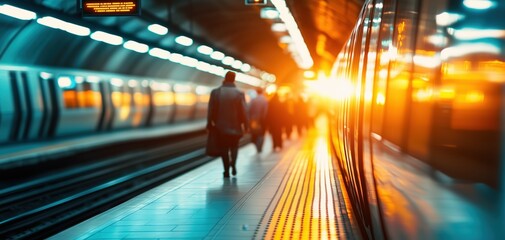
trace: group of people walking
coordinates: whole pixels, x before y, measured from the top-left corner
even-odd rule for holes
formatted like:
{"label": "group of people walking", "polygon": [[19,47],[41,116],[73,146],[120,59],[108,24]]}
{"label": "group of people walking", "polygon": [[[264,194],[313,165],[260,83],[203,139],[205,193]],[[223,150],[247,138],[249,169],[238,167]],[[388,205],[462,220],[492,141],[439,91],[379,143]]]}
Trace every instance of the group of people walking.
{"label": "group of people walking", "polygon": [[[272,135],[273,145],[273,150],[277,151],[282,149],[283,132],[289,138],[296,127],[298,134],[302,133],[309,125],[309,119],[307,115],[307,108],[303,100],[300,98],[295,99],[291,98],[283,102],[276,93],[269,101],[263,93],[263,89],[256,89],[257,96],[250,101],[249,106],[246,105],[245,96],[235,85],[235,73],[230,71],[226,73],[222,86],[211,91],[209,103],[207,123],[207,127],[209,134],[209,138],[207,146],[207,154],[222,157],[224,170],[223,175],[226,178],[230,177],[230,168],[232,176],[237,174],[236,163],[240,138],[248,131],[251,135],[252,141],[255,145],[258,153],[262,153],[265,134],[267,130]],[[216,154],[209,154],[210,148],[217,148]]]}

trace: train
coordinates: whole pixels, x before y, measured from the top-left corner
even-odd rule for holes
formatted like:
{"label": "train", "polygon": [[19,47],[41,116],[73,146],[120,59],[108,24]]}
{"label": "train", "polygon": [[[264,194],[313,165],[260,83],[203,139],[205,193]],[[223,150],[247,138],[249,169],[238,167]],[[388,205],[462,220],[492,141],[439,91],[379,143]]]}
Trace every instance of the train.
{"label": "train", "polygon": [[[39,4],[23,1],[9,1],[5,4],[0,4],[0,87],[1,94],[0,109],[0,145],[9,145],[118,130],[193,122],[205,120],[210,91],[221,83],[225,72],[230,69],[209,56],[198,53],[199,43],[183,46],[174,42],[175,33],[161,36],[147,30],[151,22],[136,18],[126,18],[129,24],[146,31],[133,32],[112,27],[103,23],[104,18],[89,19],[78,18]],[[237,86],[244,92],[264,83],[256,75],[235,67],[237,74]],[[263,72],[251,68],[251,72]]]}
{"label": "train", "polygon": [[212,86],[197,84],[189,82],[169,80],[81,70],[74,70],[45,67],[8,66],[4,65],[0,67],[0,89],[2,89],[2,100],[0,104],[0,143],[15,143],[40,140],[82,134],[86,134],[123,129],[172,124],[202,120],[206,119],[207,107]]}
{"label": "train", "polygon": [[337,53],[330,76],[336,95],[328,107],[331,149],[353,212],[364,239],[505,239],[504,157],[505,51],[505,2],[496,0],[366,0],[357,22],[341,51]]}

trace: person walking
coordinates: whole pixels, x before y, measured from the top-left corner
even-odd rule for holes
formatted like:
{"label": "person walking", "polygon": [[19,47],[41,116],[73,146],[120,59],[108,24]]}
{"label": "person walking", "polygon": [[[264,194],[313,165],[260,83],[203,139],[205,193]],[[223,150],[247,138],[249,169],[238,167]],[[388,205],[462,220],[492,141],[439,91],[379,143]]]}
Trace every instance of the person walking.
{"label": "person walking", "polygon": [[218,136],[218,145],[223,163],[224,170],[223,175],[225,178],[229,178],[229,168],[232,167],[232,175],[237,175],[236,162],[238,154],[238,144],[240,139],[248,129],[248,123],[245,100],[244,94],[238,90],[234,83],[236,74],[234,72],[228,71],[221,86],[212,90],[210,97],[208,108],[207,129],[209,131],[213,130]]}
{"label": "person walking", "polygon": [[284,121],[286,121],[286,112],[285,107],[279,98],[279,96],[276,92],[273,97],[269,101],[267,113],[267,118],[266,118],[268,129],[272,137],[273,143],[273,151],[282,150],[283,141],[282,136],[282,132],[284,124]]}
{"label": "person walking", "polygon": [[257,96],[251,100],[248,111],[249,115],[249,122],[250,127],[249,127],[252,139],[252,141],[255,145],[258,153],[261,153],[263,145],[265,132],[266,118],[268,106],[268,102],[266,98],[263,94],[263,90],[260,88],[256,88]]}

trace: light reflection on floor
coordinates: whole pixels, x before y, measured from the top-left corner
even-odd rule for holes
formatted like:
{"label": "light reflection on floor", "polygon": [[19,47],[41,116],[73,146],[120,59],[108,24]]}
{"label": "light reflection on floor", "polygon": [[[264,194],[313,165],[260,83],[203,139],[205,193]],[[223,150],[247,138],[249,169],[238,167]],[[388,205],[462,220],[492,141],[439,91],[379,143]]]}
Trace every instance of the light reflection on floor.
{"label": "light reflection on floor", "polygon": [[285,187],[271,218],[270,224],[265,235],[265,239],[347,239],[346,233],[343,228],[342,218],[338,210],[342,207],[338,201],[334,189],[335,178],[333,171],[332,161],[329,153],[329,149],[327,137],[327,124],[325,118],[320,118],[314,130],[309,132],[302,147],[294,159],[290,168],[291,174],[285,176]]}

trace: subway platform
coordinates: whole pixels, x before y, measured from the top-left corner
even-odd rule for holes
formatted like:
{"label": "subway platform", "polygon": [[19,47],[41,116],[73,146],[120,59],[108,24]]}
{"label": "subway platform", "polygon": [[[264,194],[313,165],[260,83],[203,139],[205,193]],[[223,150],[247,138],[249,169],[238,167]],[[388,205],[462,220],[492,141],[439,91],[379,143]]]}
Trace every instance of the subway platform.
{"label": "subway platform", "polygon": [[333,165],[327,142],[326,125],[323,120],[302,136],[285,141],[283,151],[272,152],[271,142],[268,136],[263,153],[258,154],[251,143],[240,149],[237,164],[237,175],[230,178],[223,178],[221,160],[217,159],[171,180],[120,205],[51,237],[52,240],[67,239],[295,239],[360,239],[359,229],[354,221],[348,200],[338,178],[338,170]]}

